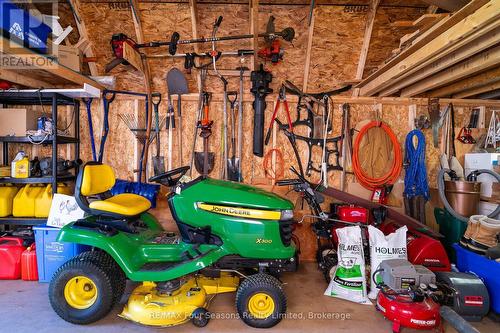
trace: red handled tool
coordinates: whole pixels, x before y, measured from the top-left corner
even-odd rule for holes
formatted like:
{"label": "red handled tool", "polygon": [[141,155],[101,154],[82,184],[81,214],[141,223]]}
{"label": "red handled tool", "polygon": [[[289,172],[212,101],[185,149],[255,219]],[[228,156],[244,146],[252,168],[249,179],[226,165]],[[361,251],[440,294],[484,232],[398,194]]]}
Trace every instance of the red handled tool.
{"label": "red handled tool", "polygon": [[271,120],[265,139],[265,145],[267,145],[270,139],[271,132],[279,109],[282,101],[285,108],[286,113],[288,122],[289,130],[292,134],[293,132],[293,127],[289,110],[288,105],[286,98],[285,87],[286,86],[282,85],[279,92],[278,98]]}

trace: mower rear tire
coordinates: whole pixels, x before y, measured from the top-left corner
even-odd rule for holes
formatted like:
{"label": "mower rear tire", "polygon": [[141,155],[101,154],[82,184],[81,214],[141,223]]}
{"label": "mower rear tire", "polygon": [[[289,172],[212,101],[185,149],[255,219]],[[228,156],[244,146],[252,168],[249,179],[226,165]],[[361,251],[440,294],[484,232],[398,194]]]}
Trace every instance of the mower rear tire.
{"label": "mower rear tire", "polygon": [[121,268],[110,255],[103,251],[99,250],[95,250],[91,251],[87,251],[80,254],[76,257],[83,261],[89,261],[97,265],[101,268],[106,271],[108,275],[111,279],[113,290],[113,305],[117,304],[121,299],[125,290],[126,286],[126,281],[127,279],[125,274]]}
{"label": "mower rear tire", "polygon": [[247,325],[257,328],[269,328],[274,326],[280,322],[286,312],[287,302],[286,297],[281,282],[273,276],[267,274],[259,273],[248,277],[240,284],[237,291],[236,298],[236,305],[239,316]]}
{"label": "mower rear tire", "polygon": [[52,279],[49,286],[49,297],[50,303],[55,312],[63,319],[71,323],[83,325],[95,322],[106,316],[112,308],[113,304],[113,290],[112,277],[108,276],[108,272],[89,260],[85,260],[75,257],[66,263],[57,270]]}

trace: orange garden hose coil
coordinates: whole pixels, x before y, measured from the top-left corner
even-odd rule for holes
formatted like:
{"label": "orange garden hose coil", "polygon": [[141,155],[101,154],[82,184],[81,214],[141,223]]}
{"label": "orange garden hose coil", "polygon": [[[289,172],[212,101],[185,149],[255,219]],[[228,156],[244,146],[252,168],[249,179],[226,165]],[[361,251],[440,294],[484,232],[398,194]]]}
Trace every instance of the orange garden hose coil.
{"label": "orange garden hose coil", "polygon": [[[352,166],[355,175],[360,184],[364,187],[371,190],[379,189],[395,183],[399,176],[402,168],[402,152],[397,137],[391,129],[386,123],[379,121],[372,121],[362,128],[357,135],[353,147]],[[392,165],[389,171],[379,178],[375,178],[368,175],[364,172],[360,162],[359,150],[361,141],[368,131],[376,127],[382,128],[389,137],[392,143],[394,155]]]}

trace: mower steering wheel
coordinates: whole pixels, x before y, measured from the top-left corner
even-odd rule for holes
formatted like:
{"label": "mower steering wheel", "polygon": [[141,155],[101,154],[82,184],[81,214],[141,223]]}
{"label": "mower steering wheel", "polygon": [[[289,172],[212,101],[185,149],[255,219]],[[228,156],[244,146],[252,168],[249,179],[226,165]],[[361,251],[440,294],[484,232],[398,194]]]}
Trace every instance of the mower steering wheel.
{"label": "mower steering wheel", "polygon": [[182,167],[176,168],[156,176],[151,177],[149,180],[151,182],[156,182],[169,187],[172,187],[176,185],[182,176],[184,176],[186,173],[190,168],[189,166],[184,166]]}

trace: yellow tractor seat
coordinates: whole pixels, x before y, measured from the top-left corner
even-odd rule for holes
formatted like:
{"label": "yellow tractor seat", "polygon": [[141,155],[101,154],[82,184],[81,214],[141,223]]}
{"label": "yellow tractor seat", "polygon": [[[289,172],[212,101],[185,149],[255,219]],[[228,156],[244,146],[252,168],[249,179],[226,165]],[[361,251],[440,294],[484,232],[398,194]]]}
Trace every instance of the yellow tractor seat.
{"label": "yellow tractor seat", "polygon": [[75,197],[78,204],[84,211],[92,215],[107,217],[114,219],[129,219],[134,218],[147,211],[151,206],[150,201],[144,197],[136,194],[126,193],[112,195],[110,191],[115,183],[115,175],[113,169],[108,165],[97,162],[89,162],[82,166],[78,174],[75,189]]}
{"label": "yellow tractor seat", "polygon": [[148,210],[152,206],[149,200],[139,195],[128,193],[124,193],[116,195],[104,200],[98,200],[90,202],[89,208],[96,210],[103,211],[116,214],[128,216],[135,216],[140,214]]}

